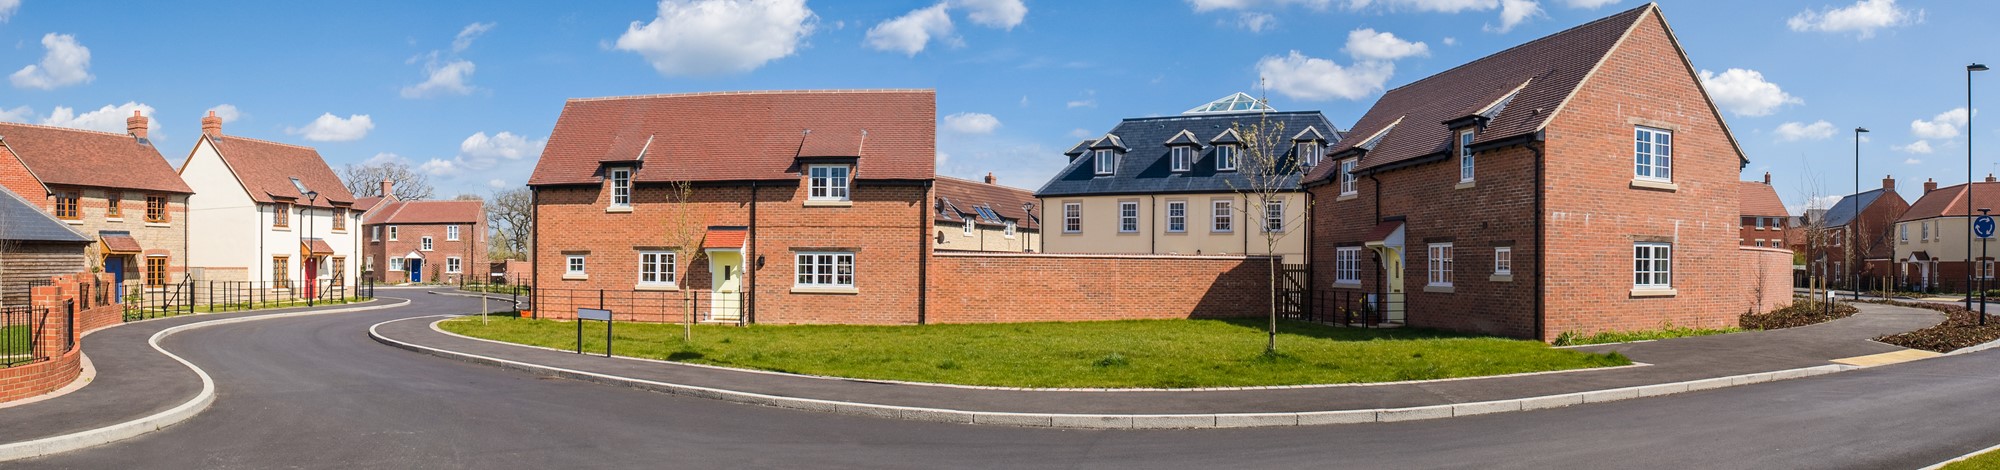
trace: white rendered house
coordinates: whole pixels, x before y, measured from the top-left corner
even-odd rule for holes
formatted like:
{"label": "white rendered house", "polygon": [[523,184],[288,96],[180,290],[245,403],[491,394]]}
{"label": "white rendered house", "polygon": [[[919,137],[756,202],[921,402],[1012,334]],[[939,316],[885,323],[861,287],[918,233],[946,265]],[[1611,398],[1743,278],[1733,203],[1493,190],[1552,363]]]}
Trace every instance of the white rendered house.
{"label": "white rendered house", "polygon": [[198,193],[189,199],[190,245],[188,259],[197,281],[259,281],[259,287],[308,296],[314,284],[299,282],[310,278],[322,285],[350,285],[360,277],[361,213],[354,208],[355,199],[314,148],[222,135],[220,119],[211,114],[203,119],[203,134],[180,169],[180,177]]}

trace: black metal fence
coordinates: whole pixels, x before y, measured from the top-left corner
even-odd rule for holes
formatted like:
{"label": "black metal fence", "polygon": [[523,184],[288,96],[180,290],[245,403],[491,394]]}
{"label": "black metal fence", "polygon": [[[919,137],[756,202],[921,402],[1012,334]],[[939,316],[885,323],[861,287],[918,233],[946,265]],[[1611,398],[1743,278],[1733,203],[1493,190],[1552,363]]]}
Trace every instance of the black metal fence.
{"label": "black metal fence", "polygon": [[1393,301],[1386,295],[1349,289],[1324,289],[1311,292],[1309,300],[1305,302],[1306,307],[1297,313],[1286,315],[1287,318],[1304,321],[1349,326],[1379,326],[1401,320],[1392,316],[1392,312],[1401,311],[1404,305],[1401,301]]}
{"label": "black metal fence", "polygon": [[589,308],[610,310],[617,322],[679,323],[685,322],[739,324],[746,322],[745,302],[741,293],[714,293],[705,289],[687,289],[670,291],[587,289],[544,289],[534,292],[527,301],[535,318],[574,318],[577,308]]}
{"label": "black metal fence", "polygon": [[168,284],[147,284],[143,282],[129,282],[118,286],[117,295],[125,301],[125,321],[132,321],[201,312],[225,312],[275,308],[306,307],[353,302],[375,298],[375,286],[372,280],[357,284],[340,280],[323,279],[314,281],[190,281]]}
{"label": "black metal fence", "polygon": [[26,306],[0,307],[0,367],[9,367],[37,362],[66,353],[75,347],[75,319],[76,303],[66,301],[63,306],[55,309]]}

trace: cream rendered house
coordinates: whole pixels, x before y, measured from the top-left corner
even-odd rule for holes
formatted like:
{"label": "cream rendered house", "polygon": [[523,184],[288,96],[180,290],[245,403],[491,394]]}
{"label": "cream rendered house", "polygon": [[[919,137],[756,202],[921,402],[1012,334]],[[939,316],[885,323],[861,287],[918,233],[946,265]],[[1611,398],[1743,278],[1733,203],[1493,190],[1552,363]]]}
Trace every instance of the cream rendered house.
{"label": "cream rendered house", "polygon": [[[220,120],[212,114],[203,119],[203,134],[180,169],[180,175],[198,194],[189,198],[190,238],[190,263],[197,281],[258,281],[259,287],[291,295],[311,295],[311,285],[337,286],[359,279],[361,214],[353,205],[356,200],[313,148],[223,135]],[[318,280],[316,285],[299,281],[308,279]]]}
{"label": "cream rendered house", "polygon": [[[1243,141],[1238,129],[1262,123],[1282,127],[1280,144],[1294,170],[1319,164],[1325,150],[1340,139],[1341,133],[1318,111],[1280,112],[1246,94],[1238,93],[1175,116],[1126,119],[1103,137],[1085,140],[1066,152],[1070,163],[1036,193],[1041,207],[1047,253],[1165,254],[1202,255],[1281,254],[1288,264],[1304,264],[1308,233],[1304,215],[1308,195],[1297,188],[1297,174],[1285,179],[1284,184],[1293,188],[1283,198],[1262,204],[1246,192],[1251,184],[1243,172]],[[1275,251],[1268,246],[1265,235],[1270,230],[1280,234]]]}

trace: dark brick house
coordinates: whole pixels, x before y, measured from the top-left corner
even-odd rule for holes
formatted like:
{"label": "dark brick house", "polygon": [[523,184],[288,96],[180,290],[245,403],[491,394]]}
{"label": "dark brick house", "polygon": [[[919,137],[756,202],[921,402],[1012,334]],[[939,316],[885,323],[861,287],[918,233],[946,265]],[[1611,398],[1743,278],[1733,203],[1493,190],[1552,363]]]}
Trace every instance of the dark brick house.
{"label": "dark brick house", "polygon": [[1417,326],[1549,340],[1568,333],[1655,329],[1665,324],[1704,327],[1728,326],[1755,301],[1742,280],[1742,249],[1738,245],[1739,174],[1747,162],[1656,4],[1647,4],[1493,54],[1386,92],[1305,179],[1313,198],[1311,261],[1314,292],[1346,303],[1315,308],[1357,308],[1367,298],[1391,320]]}
{"label": "dark brick house", "polygon": [[[1808,233],[1806,237],[1807,270],[1830,281],[1834,287],[1845,288],[1853,281],[1873,286],[1888,278],[1897,248],[1892,237],[1897,222],[1911,206],[1896,190],[1895,179],[1884,177],[1882,187],[1843,197],[1823,213],[1822,218],[1809,224],[1805,232],[1818,232],[1817,236]],[[1848,243],[1853,243],[1856,248],[1850,261]],[[1962,254],[1964,250],[1954,250],[1954,254]]]}

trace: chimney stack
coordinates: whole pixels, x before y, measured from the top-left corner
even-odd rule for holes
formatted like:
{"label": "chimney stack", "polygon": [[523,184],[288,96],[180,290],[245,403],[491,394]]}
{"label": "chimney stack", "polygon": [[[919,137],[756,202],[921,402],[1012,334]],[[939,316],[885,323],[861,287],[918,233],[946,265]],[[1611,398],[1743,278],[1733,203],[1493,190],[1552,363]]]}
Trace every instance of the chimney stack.
{"label": "chimney stack", "polygon": [[147,138],[149,120],[141,114],[140,110],[134,110],[133,116],[127,119],[127,125],[128,133],[139,139],[143,139]]}
{"label": "chimney stack", "polygon": [[993,173],[990,172],[985,176],[984,181],[985,183],[991,185],[997,183],[997,180]]}
{"label": "chimney stack", "polygon": [[1996,178],[1994,174],[1990,173],[1985,178],[1985,182],[1996,182]]}
{"label": "chimney stack", "polygon": [[212,110],[207,112],[207,116],[201,119],[202,130],[203,134],[211,136],[221,136],[222,119],[216,116],[214,111]]}
{"label": "chimney stack", "polygon": [[380,196],[386,198],[393,194],[393,180],[386,179],[380,182]]}
{"label": "chimney stack", "polygon": [[1936,190],[1938,186],[1934,179],[1927,179],[1923,186],[1925,195],[1931,192]]}
{"label": "chimney stack", "polygon": [[1886,175],[1883,180],[1883,189],[1892,191],[1896,188],[1895,181],[1892,176]]}
{"label": "chimney stack", "polygon": [[1763,184],[1770,185],[1771,183],[1771,172],[1765,172],[1763,176]]}

